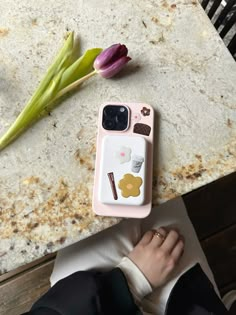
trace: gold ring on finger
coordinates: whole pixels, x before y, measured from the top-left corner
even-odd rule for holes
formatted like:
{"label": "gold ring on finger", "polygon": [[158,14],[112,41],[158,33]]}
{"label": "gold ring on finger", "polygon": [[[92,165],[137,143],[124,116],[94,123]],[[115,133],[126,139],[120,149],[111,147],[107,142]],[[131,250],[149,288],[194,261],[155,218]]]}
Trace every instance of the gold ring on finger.
{"label": "gold ring on finger", "polygon": [[165,236],[159,232],[158,231],[154,231],[154,235],[161,239],[163,242],[165,240]]}

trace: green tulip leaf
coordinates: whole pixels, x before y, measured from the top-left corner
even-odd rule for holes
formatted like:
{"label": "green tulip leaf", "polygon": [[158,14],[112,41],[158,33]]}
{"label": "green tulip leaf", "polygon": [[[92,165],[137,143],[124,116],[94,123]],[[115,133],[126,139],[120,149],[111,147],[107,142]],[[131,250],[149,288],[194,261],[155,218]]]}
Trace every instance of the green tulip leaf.
{"label": "green tulip leaf", "polygon": [[74,38],[74,34],[72,31],[68,36],[63,46],[56,57],[54,59],[51,66],[48,69],[44,77],[41,81],[38,87],[32,96],[28,103],[29,106],[40,98],[44,92],[54,75],[60,71],[62,67],[68,67],[70,64],[70,57],[71,57],[73,53]]}
{"label": "green tulip leaf", "polygon": [[97,48],[88,50],[80,57],[75,60],[75,57],[78,56],[78,45],[75,45],[74,40],[74,33],[70,32],[63,46],[55,58],[38,87],[20,114],[4,135],[0,139],[0,151],[4,148],[17,137],[34,122],[45,114],[51,106],[55,105],[55,100],[83,82],[91,76],[95,74],[93,70],[93,64],[95,59],[103,49]]}
{"label": "green tulip leaf", "polygon": [[62,76],[61,82],[60,83],[59,90],[63,89],[64,88],[74,82],[78,80],[89,73],[93,70],[93,64],[97,56],[102,52],[102,48],[94,48],[89,50],[88,50],[78,59],[70,66],[66,69]]}

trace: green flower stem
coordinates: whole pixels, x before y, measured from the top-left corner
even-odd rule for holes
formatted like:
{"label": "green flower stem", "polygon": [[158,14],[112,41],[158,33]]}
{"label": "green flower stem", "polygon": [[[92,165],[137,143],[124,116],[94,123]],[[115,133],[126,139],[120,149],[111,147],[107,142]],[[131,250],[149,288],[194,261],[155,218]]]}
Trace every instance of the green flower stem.
{"label": "green flower stem", "polygon": [[96,73],[97,75],[97,71],[95,70],[94,70],[78,80],[72,83],[63,89],[59,91],[55,97],[51,102],[53,102],[57,99],[64,95],[87,80],[91,77],[95,75]]}
{"label": "green flower stem", "polygon": [[74,33],[70,32],[64,44],[36,90],[20,114],[6,132],[0,138],[0,151],[2,150],[19,136],[24,131],[36,121],[45,115],[49,110],[53,109],[55,100],[72,90],[97,73],[97,71],[92,67],[97,56],[102,52],[102,48],[93,48],[86,51],[82,56],[75,60],[74,61],[76,47],[74,44]]}

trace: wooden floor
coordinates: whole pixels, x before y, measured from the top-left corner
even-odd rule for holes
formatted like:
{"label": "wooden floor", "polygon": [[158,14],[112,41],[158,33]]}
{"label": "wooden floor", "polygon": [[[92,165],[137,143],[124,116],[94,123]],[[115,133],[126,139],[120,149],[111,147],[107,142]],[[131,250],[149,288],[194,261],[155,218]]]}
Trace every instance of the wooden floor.
{"label": "wooden floor", "polygon": [[[189,215],[194,225],[206,256],[215,276],[216,281],[222,294],[232,289],[236,289],[236,173],[233,174],[184,196],[184,200],[188,210]],[[49,287],[49,278],[54,264],[55,254],[52,254],[32,263],[0,277],[0,315],[18,315],[28,310],[34,301],[38,299]]]}

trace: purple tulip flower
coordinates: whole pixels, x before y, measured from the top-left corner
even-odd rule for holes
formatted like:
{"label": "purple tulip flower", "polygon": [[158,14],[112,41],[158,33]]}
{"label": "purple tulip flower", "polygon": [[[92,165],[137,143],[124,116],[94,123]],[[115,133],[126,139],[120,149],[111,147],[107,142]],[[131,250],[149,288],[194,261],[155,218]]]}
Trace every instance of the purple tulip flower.
{"label": "purple tulip flower", "polygon": [[127,63],[132,59],[128,56],[127,57],[128,51],[127,46],[119,44],[114,44],[100,53],[95,60],[94,64],[94,68],[102,77],[106,78],[110,78],[117,74],[124,66]]}

